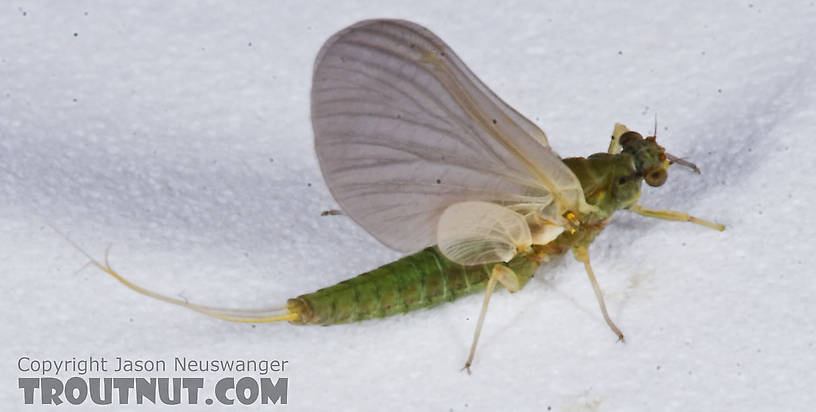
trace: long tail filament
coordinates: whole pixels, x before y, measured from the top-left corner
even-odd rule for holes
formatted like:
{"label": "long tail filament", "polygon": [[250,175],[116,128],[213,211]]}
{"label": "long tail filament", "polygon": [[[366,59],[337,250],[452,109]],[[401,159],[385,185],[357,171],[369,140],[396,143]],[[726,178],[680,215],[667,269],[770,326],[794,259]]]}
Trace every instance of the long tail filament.
{"label": "long tail filament", "polygon": [[224,308],[194,304],[183,300],[160,294],[144,288],[129,281],[113,269],[108,262],[108,255],[109,247],[106,249],[104,263],[98,261],[64,234],[55,229],[53,229],[75,248],[89,259],[91,264],[110,275],[130,289],[140,294],[165,302],[184,307],[200,313],[227,321],[249,323],[259,323],[285,321],[295,321],[301,318],[299,314],[290,310],[286,306],[260,309],[246,309]]}

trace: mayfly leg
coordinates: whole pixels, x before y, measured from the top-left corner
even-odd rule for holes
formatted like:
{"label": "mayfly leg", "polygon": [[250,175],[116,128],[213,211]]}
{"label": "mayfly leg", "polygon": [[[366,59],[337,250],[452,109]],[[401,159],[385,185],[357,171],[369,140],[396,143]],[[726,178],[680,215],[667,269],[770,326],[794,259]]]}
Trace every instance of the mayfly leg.
{"label": "mayfly leg", "polygon": [[698,224],[719,231],[724,231],[725,227],[724,225],[702,219],[680,212],[668,210],[658,210],[646,208],[636,204],[628,208],[629,210],[643,216],[672,221],[683,221]]}
{"label": "mayfly leg", "polygon": [[470,373],[470,367],[474,358],[476,349],[480,334],[485,318],[490,298],[497,282],[501,283],[503,286],[511,292],[515,292],[519,290],[520,286],[518,277],[513,270],[501,264],[494,265],[486,287],[484,299],[480,314],[474,334],[468,358],[463,369],[465,369]]}
{"label": "mayfly leg", "polygon": [[613,132],[612,136],[608,150],[608,153],[612,154],[616,154],[622,152],[622,147],[620,143],[620,137],[626,132],[630,130],[627,127],[619,123],[616,123]]}
{"label": "mayfly leg", "polygon": [[583,263],[586,271],[591,283],[600,307],[603,317],[607,324],[622,342],[624,339],[624,335],[611,319],[608,314],[602,292],[590,264],[590,259],[588,249],[585,247],[579,247],[574,249],[573,248],[574,255],[577,260]]}

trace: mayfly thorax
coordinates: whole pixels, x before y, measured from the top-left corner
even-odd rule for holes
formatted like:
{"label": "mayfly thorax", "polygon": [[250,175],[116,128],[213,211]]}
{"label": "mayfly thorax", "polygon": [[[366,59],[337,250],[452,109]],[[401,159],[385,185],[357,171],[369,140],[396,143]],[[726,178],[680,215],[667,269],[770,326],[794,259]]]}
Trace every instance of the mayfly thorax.
{"label": "mayfly thorax", "polygon": [[311,105],[316,150],[325,181],[343,212],[388,247],[411,254],[403,258],[329,287],[288,300],[286,306],[257,310],[227,309],[198,305],[149,291],[126,280],[105,263],[91,262],[137,292],[226,320],[248,322],[288,321],[295,324],[334,324],[352,322],[426,308],[480,291],[486,292],[466,365],[471,365],[492,292],[498,284],[513,292],[523,288],[543,261],[570,251],[583,264],[606,322],[620,340],[624,335],[608,316],[602,293],[592,269],[588,247],[618,209],[654,218],[691,222],[722,231],[724,226],[674,211],[649,209],[639,204],[642,181],[654,187],[665,183],[670,165],[677,164],[699,171],[692,163],[666,153],[653,136],[647,138],[616,123],[607,152],[562,159],[548,146],[547,137],[539,128],[501,100],[479,80],[442,40],[418,24],[397,20],[365,20],[343,30],[331,37],[319,52],[314,66]]}

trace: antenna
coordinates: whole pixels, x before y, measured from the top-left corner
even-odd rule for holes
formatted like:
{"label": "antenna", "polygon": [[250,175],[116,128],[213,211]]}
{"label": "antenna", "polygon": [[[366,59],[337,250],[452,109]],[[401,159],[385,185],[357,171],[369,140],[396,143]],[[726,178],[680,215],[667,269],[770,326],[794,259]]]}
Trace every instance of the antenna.
{"label": "antenna", "polygon": [[655,140],[657,136],[658,124],[658,116],[656,112],[655,111],[654,122],[654,132],[653,136],[655,137]]}

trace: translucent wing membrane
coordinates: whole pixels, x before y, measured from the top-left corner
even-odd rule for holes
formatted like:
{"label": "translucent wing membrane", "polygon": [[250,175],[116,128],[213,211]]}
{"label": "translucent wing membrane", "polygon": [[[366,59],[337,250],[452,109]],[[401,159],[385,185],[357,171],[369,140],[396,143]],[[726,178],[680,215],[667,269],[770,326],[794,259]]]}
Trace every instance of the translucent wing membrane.
{"label": "translucent wing membrane", "polygon": [[587,208],[578,180],[549,148],[543,132],[493,94],[440,39],[425,28],[409,22],[392,20],[374,20],[361,22],[334,35],[320,51],[315,64],[312,94],[312,116],[317,154],[325,180],[344,212],[386,245],[402,251],[413,251],[434,243],[437,224],[443,211],[452,204],[470,200],[488,201],[504,205],[533,204],[543,207],[553,204],[559,215],[566,210],[583,210]]}
{"label": "translucent wing membrane", "polygon": [[492,203],[477,201],[455,203],[444,210],[439,222],[437,237],[437,245],[445,256],[455,262],[464,265],[473,265],[510,260],[520,251],[528,249],[532,242],[531,232],[524,217],[511,209]]}

